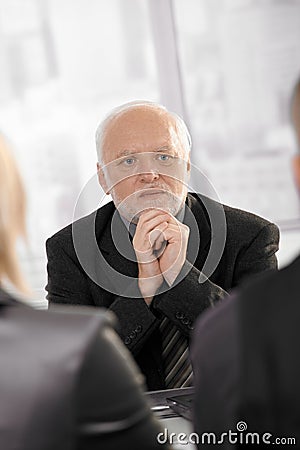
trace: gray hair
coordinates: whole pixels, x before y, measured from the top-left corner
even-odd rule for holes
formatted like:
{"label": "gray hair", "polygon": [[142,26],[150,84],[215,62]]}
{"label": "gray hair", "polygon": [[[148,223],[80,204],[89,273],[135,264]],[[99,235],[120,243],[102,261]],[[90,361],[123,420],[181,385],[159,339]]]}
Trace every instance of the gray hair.
{"label": "gray hair", "polygon": [[184,121],[180,116],[175,113],[168,111],[166,107],[158,103],[144,100],[135,100],[137,101],[128,102],[117,107],[112,110],[104,119],[99,125],[96,131],[95,137],[98,160],[101,164],[102,160],[103,150],[103,143],[106,130],[109,124],[118,117],[127,111],[141,107],[145,107],[159,110],[163,112],[167,113],[175,119],[178,125],[178,128],[182,130],[186,137],[186,142],[185,147],[187,154],[191,151],[192,142],[191,137],[188,129]]}

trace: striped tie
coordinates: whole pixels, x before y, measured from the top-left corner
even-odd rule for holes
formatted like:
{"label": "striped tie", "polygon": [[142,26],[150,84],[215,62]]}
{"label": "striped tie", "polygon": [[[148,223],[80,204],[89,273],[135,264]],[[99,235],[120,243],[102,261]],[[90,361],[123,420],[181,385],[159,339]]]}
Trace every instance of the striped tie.
{"label": "striped tie", "polygon": [[192,369],[189,357],[188,340],[175,326],[166,316],[160,324],[160,329],[162,340],[162,353],[165,371],[165,380],[166,388],[169,389],[185,387],[190,387],[193,383],[193,378]]}

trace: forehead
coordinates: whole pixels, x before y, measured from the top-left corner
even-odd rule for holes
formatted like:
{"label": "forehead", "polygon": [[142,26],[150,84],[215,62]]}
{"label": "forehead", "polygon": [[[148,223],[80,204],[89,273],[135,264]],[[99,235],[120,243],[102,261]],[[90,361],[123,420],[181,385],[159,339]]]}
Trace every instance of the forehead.
{"label": "forehead", "polygon": [[177,119],[168,112],[158,108],[140,107],[125,111],[117,115],[107,126],[104,134],[103,145],[103,158],[105,162],[111,161],[119,157],[124,153],[137,152],[145,152],[154,151],[164,147],[168,148],[180,156],[184,156],[184,139],[183,130],[178,125]]}

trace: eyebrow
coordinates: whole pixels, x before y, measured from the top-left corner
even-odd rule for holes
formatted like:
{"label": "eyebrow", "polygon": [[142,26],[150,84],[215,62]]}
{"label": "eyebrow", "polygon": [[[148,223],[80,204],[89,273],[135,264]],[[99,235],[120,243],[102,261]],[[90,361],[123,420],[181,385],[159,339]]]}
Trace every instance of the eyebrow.
{"label": "eyebrow", "polygon": [[158,148],[153,151],[158,152],[166,152],[174,150],[172,149],[173,148],[167,145],[165,146],[163,146]]}
{"label": "eyebrow", "polygon": [[[136,153],[142,153],[139,151],[134,151],[126,149],[124,149],[117,153],[116,158],[117,159],[118,159],[125,156],[133,155]],[[167,146],[162,146],[155,149],[151,152],[148,153],[157,152],[171,152],[172,150],[172,148],[170,146],[166,145]]]}
{"label": "eyebrow", "polygon": [[124,156],[133,155],[131,154],[135,153],[129,150],[125,149],[117,153],[116,158],[117,159],[118,159]]}

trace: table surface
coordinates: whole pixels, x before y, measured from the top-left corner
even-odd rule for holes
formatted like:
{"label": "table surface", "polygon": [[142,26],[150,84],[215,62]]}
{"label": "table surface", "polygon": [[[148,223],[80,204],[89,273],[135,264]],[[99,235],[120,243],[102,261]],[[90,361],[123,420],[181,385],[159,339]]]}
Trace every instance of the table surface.
{"label": "table surface", "polygon": [[[161,443],[167,439],[172,444],[174,449],[196,450],[196,445],[190,442],[190,436],[193,431],[193,425],[191,421],[181,416],[172,410],[166,400],[167,398],[185,394],[193,393],[194,389],[192,388],[182,388],[180,389],[176,389],[157,391],[152,391],[145,394],[149,400],[151,408],[154,414],[160,421],[162,429],[162,434],[160,437]],[[178,439],[185,442],[180,443]]]}

